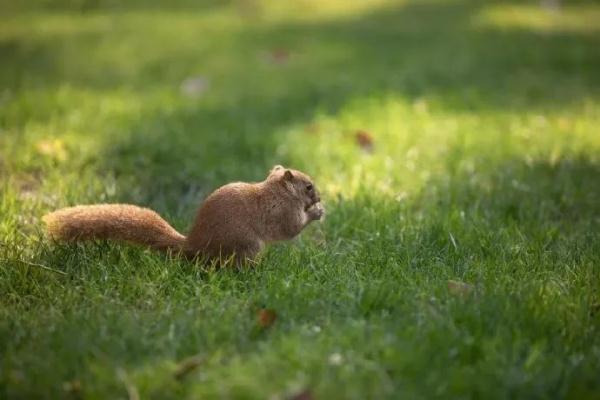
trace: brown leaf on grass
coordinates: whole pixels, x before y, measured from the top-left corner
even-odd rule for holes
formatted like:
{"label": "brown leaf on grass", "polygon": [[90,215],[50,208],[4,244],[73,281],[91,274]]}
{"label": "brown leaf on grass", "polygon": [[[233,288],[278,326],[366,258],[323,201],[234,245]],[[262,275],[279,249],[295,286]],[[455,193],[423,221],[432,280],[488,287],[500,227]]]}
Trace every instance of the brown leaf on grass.
{"label": "brown leaf on grass", "polygon": [[454,295],[461,296],[467,296],[474,292],[475,287],[473,285],[465,283],[460,281],[452,280],[448,280],[447,287],[449,292]]}
{"label": "brown leaf on grass", "polygon": [[189,357],[181,361],[177,366],[173,374],[174,378],[178,380],[181,380],[190,373],[198,368],[202,364],[203,360],[201,356],[197,355],[195,356]]}
{"label": "brown leaf on grass", "polygon": [[292,395],[289,398],[289,400],[313,400],[314,398],[311,391],[307,389],[302,390],[302,391]]}
{"label": "brown leaf on grass", "polygon": [[289,50],[285,48],[274,48],[267,52],[265,57],[267,62],[274,64],[286,64],[289,60],[291,55]]}
{"label": "brown leaf on grass", "polygon": [[374,144],[374,140],[371,134],[368,132],[364,130],[359,130],[355,132],[355,139],[358,146],[363,150],[367,152],[372,152],[373,150]]}
{"label": "brown leaf on grass", "polygon": [[258,323],[259,327],[264,329],[268,328],[276,321],[277,317],[277,315],[274,310],[270,309],[260,309],[258,312],[257,319],[258,317]]}

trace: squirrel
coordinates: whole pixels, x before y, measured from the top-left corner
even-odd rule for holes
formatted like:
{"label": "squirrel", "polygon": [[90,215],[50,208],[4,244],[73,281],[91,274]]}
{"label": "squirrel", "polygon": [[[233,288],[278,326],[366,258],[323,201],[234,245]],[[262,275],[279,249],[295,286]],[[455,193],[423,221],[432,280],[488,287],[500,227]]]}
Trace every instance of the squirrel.
{"label": "squirrel", "polygon": [[190,259],[216,260],[221,264],[232,258],[237,265],[253,262],[267,243],[292,239],[310,223],[323,217],[325,211],[318,192],[311,178],[302,172],[276,165],[264,181],[255,183],[234,182],[220,187],[207,197],[198,209],[195,220],[187,237],[179,233],[155,212],[149,209],[127,204],[103,204],[78,206],[60,209],[43,217],[50,239],[68,242],[99,239],[123,241],[146,246],[157,250],[181,254]]}

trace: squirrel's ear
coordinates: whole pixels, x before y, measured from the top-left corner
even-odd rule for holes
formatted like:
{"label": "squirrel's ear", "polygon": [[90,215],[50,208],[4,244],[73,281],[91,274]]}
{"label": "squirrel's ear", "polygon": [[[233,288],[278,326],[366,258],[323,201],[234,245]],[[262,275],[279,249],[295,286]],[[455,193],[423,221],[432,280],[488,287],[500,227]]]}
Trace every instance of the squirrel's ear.
{"label": "squirrel's ear", "polygon": [[291,181],[293,179],[293,175],[291,171],[286,169],[283,176],[284,180]]}
{"label": "squirrel's ear", "polygon": [[271,169],[270,173],[283,169],[285,168],[281,165],[276,165]]}

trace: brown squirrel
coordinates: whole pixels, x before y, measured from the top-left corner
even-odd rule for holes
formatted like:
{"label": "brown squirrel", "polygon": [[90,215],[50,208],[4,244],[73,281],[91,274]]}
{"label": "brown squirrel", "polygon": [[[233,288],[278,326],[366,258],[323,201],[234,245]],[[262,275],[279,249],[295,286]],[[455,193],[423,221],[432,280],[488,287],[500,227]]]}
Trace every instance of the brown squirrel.
{"label": "brown squirrel", "polygon": [[60,241],[77,241],[99,239],[119,240],[144,245],[154,249],[182,254],[192,259],[197,257],[208,260],[216,260],[221,263],[232,258],[239,264],[254,260],[266,243],[291,239],[297,235],[312,221],[321,219],[324,213],[319,193],[309,176],[299,171],[276,165],[264,181],[256,183],[234,182],[221,187],[207,197],[198,210],[195,221],[187,237],[179,233],[155,212],[149,209],[127,204],[105,204],[70,207],[47,214],[43,218],[51,238]]}

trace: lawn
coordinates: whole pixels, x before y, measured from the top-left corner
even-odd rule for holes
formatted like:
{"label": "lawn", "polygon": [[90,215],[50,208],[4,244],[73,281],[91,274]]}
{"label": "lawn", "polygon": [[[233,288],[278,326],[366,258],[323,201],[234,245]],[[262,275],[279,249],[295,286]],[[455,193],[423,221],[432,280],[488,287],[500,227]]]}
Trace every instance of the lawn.
{"label": "lawn", "polygon": [[[254,399],[411,398],[600,398],[600,2],[565,1],[557,8],[549,1],[406,0],[190,1],[33,0],[26,2],[0,0],[0,399],[57,398],[250,398]],[[41,215],[62,206],[100,202],[128,202],[153,208],[185,233],[201,200],[218,186],[234,180],[261,181],[272,165],[281,163],[313,175],[329,214],[323,222],[311,225],[294,241],[271,246],[253,269],[215,270],[128,245],[102,242],[71,245],[51,244],[44,235]]]}

